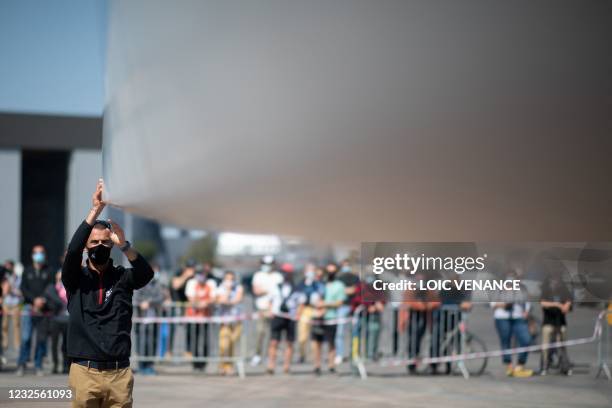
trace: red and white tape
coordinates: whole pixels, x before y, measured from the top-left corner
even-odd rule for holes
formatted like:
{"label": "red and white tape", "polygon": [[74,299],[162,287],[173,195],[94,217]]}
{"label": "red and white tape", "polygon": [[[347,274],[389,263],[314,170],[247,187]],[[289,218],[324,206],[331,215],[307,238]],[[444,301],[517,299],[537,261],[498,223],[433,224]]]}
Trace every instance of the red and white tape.
{"label": "red and white tape", "polygon": [[552,343],[498,350],[462,354],[458,354],[447,356],[389,360],[382,360],[379,365],[386,366],[402,366],[410,364],[432,364],[454,362],[466,360],[494,357],[499,357],[505,355],[511,355],[548,349],[552,349],[592,343],[597,341],[601,337],[602,331],[602,317],[610,312],[605,311],[601,311],[596,320],[593,335],[589,337],[553,342]]}
{"label": "red and white tape", "polygon": [[[255,313],[251,314],[244,314],[232,316],[194,316],[160,317],[156,316],[146,317],[133,317],[133,323],[140,324],[166,323],[173,324],[222,323],[226,324],[240,322],[248,320],[257,320],[261,318],[260,313]],[[350,317],[345,318],[321,320],[315,318],[308,321],[311,325],[331,325],[346,324],[353,321],[354,319]],[[278,313],[271,315],[295,321],[299,321],[300,320],[288,314],[282,313]]]}

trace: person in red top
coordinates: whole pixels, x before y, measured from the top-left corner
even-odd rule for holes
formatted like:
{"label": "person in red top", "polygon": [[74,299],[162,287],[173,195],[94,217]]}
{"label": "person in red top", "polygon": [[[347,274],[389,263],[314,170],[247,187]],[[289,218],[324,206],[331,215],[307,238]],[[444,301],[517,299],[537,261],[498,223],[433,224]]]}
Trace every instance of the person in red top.
{"label": "person in red top", "polygon": [[[429,321],[431,325],[432,311],[439,308],[441,303],[437,292],[429,290],[425,291],[409,291],[405,291],[404,303],[399,316],[399,332],[403,331],[407,329],[408,347],[408,355],[409,359],[418,358],[420,353],[422,339],[426,331],[426,329]],[[427,280],[426,274],[418,271],[413,277],[417,282],[420,280]],[[416,373],[416,364],[413,363],[408,365],[408,371],[412,374]],[[433,355],[438,352],[432,347],[429,353]],[[430,368],[433,374],[437,369],[433,364]]]}
{"label": "person in red top", "polygon": [[351,301],[351,315],[358,313],[359,315],[353,328],[353,359],[358,353],[358,346],[361,339],[361,323],[365,323],[365,337],[366,357],[375,361],[378,357],[378,345],[381,327],[381,317],[385,307],[386,301],[385,293],[372,289],[373,279],[367,279],[365,282],[361,281],[356,284],[354,295]]}
{"label": "person in red top", "polygon": [[[188,300],[188,306],[186,312],[186,316],[191,317],[211,317],[211,309],[214,302],[214,292],[216,288],[216,284],[214,280],[209,278],[203,269],[196,272],[195,276],[187,282],[185,289],[185,294]],[[192,323],[187,325],[187,338],[188,352],[195,358],[208,356],[209,323]],[[200,371],[204,371],[206,367],[206,361],[193,361],[193,369]]]}

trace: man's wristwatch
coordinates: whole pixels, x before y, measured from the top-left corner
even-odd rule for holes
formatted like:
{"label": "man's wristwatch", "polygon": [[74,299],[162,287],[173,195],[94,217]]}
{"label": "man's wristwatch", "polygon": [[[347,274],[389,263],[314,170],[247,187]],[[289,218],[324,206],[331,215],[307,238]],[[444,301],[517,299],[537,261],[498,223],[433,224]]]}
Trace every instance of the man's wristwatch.
{"label": "man's wristwatch", "polygon": [[123,252],[127,251],[130,247],[131,249],[131,244],[130,242],[126,240],[124,245],[119,247],[119,249]]}

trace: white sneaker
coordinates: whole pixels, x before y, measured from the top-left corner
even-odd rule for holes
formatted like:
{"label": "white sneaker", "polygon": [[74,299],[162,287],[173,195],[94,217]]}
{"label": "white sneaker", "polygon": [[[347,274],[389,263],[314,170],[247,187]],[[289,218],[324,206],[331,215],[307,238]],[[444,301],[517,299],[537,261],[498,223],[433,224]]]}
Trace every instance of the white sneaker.
{"label": "white sneaker", "polygon": [[40,369],[36,369],[36,376],[40,377],[44,376],[44,372],[43,369],[39,368]]}
{"label": "white sneaker", "polygon": [[337,355],[335,358],[335,365],[340,365],[343,361],[343,360],[342,356]]}
{"label": "white sneaker", "polygon": [[254,367],[260,364],[262,360],[260,356],[258,355],[254,355],[252,359],[250,364]]}

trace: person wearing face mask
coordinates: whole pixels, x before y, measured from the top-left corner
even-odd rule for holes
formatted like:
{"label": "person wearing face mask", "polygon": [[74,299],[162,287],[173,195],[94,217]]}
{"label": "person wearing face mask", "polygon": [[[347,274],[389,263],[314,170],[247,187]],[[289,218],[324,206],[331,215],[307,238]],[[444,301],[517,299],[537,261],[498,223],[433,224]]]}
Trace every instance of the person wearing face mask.
{"label": "person wearing face mask", "polygon": [[297,326],[298,336],[298,343],[299,359],[300,363],[304,363],[306,359],[307,348],[311,330],[311,320],[314,309],[312,304],[313,298],[313,294],[317,293],[321,297],[323,296],[325,285],[322,280],[323,270],[319,268],[313,263],[309,262],[304,269],[304,278],[297,288],[297,290],[305,295],[305,302],[303,306]]}
{"label": "person wearing face mask", "polygon": [[337,279],[338,267],[335,263],[328,263],[325,268],[327,280],[325,286],[323,298],[316,300],[316,308],[314,314],[312,332],[314,363],[314,371],[315,375],[321,375],[321,368],[322,342],[328,343],[328,367],[330,373],[336,373],[336,368],[335,360],[336,354],[335,341],[338,323],[338,308],[343,305],[346,299],[346,293],[345,286],[341,281]]}
{"label": "person wearing face mask", "polygon": [[[158,265],[153,265],[154,277],[149,284],[134,293],[134,303],[137,307],[136,312],[139,317],[154,317],[158,316],[161,306],[165,298],[165,292],[160,280],[160,273]],[[148,357],[154,357],[156,353],[158,344],[159,323],[138,324],[134,331],[136,335],[137,348],[140,355]],[[143,375],[156,375],[153,361],[140,361],[138,372]]]}
{"label": "person wearing face mask", "polygon": [[270,255],[265,255],[261,261],[261,269],[253,275],[252,284],[252,288],[255,301],[255,309],[257,310],[256,331],[256,347],[255,354],[251,361],[251,366],[256,366],[261,362],[264,350],[266,335],[270,330],[271,317],[269,312],[271,303],[271,295],[277,286],[283,282],[283,276],[276,270],[274,257]]}
{"label": "person wearing face mask", "polygon": [[297,291],[293,283],[293,265],[286,263],[281,266],[283,278],[283,282],[276,286],[271,293],[270,313],[272,316],[271,323],[270,342],[268,352],[268,358],[267,373],[273,375],[275,371],[277,350],[278,350],[284,337],[285,348],[284,353],[283,372],[288,375],[293,353],[293,345],[295,338],[295,322],[299,319],[305,300],[305,295],[301,292]]}
{"label": "person wearing face mask", "polygon": [[[216,281],[212,278],[210,273],[212,268],[208,267],[204,263],[203,268],[196,271],[195,276],[187,282],[185,289],[185,293],[187,297],[189,306],[186,310],[186,316],[191,317],[210,317],[214,300],[214,293],[216,289]],[[186,337],[188,352],[194,357],[208,357],[208,348],[210,323],[189,323],[187,326],[187,333]],[[194,361],[192,364],[195,371],[204,371],[206,367],[206,361]]]}
{"label": "person wearing face mask", "polygon": [[53,282],[53,272],[46,262],[46,252],[44,246],[40,245],[35,245],[32,250],[32,264],[25,269],[23,273],[20,289],[24,299],[24,304],[21,319],[21,343],[18,361],[17,375],[23,377],[27,362],[30,358],[31,342],[35,331],[36,333],[35,358],[35,364],[36,374],[40,376],[43,375],[43,359],[46,353],[47,333],[48,329],[47,324],[47,320],[44,315],[48,310],[44,296],[47,286]]}
{"label": "person wearing face mask", "polygon": [[[341,264],[337,279],[345,285],[346,298],[342,306],[339,307],[337,311],[339,319],[345,320],[351,313],[351,305],[353,301],[360,282],[359,276],[354,272],[349,259],[344,259]],[[345,345],[346,343],[346,323],[340,322],[336,334],[336,365],[340,364],[344,359],[348,357]]]}
{"label": "person wearing face mask", "polygon": [[[378,354],[379,340],[382,323],[382,314],[384,310],[386,301],[385,294],[373,289],[372,285],[375,279],[374,274],[368,274],[364,281],[360,282],[351,301],[351,311],[355,319],[355,323],[352,328],[352,353],[353,361],[359,354],[359,342],[361,341],[362,323],[365,324],[365,347],[367,359],[378,360]],[[356,312],[360,316],[355,316]]]}
{"label": "person wearing face mask", "polygon": [[[115,222],[96,220],[106,205],[102,198],[104,183],[100,180],[92,197],[92,207],[86,218],[77,229],[69,243],[62,268],[61,278],[67,293],[69,317],[67,354],[71,361],[69,377],[69,385],[73,391],[72,407],[109,406],[132,407],[133,375],[130,364],[132,317],[132,300],[134,290],[144,287],[155,276],[151,266],[125,239],[123,230]],[[127,268],[115,263],[110,257],[114,245],[126,256],[132,268]],[[86,265],[81,264],[84,250],[87,255]]]}
{"label": "person wearing face mask", "polygon": [[239,342],[242,332],[242,323],[239,319],[242,313],[241,303],[242,303],[244,289],[242,285],[238,283],[235,273],[232,271],[226,271],[222,281],[216,289],[215,294],[216,313],[218,317],[228,320],[221,323],[219,331],[219,356],[226,359],[220,362],[219,368],[221,375],[233,375],[233,368],[234,364],[232,360],[238,350]]}

